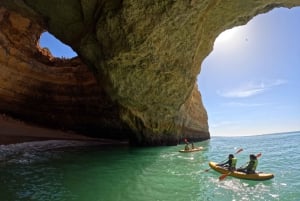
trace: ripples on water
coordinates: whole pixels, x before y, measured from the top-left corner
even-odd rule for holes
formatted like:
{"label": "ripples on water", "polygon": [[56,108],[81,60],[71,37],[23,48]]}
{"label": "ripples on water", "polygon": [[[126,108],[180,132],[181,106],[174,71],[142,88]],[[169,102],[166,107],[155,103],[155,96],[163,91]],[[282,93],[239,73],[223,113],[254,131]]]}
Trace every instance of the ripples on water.
{"label": "ripples on water", "polygon": [[[112,148],[105,148],[89,143],[67,141],[55,141],[37,142],[0,146],[0,200],[7,201],[35,200],[44,201],[68,200],[81,201],[194,201],[273,201],[298,201],[300,197],[299,186],[300,174],[300,150],[299,145],[300,133],[283,133],[283,134],[228,138],[222,137],[215,137],[210,140],[195,144],[204,147],[204,151],[191,153],[179,153],[178,150],[183,148],[183,145],[168,147],[142,148],[130,148],[126,147]],[[209,168],[208,161],[215,161],[219,162],[225,159],[229,153],[233,153],[241,147],[245,150],[237,155],[238,161],[238,166],[247,162],[250,153],[263,153],[259,160],[258,171],[271,172],[275,174],[275,179],[259,182],[236,179],[228,176],[224,181],[217,181],[220,174],[211,170],[207,172],[203,171]],[[287,168],[293,163],[293,168]]]}

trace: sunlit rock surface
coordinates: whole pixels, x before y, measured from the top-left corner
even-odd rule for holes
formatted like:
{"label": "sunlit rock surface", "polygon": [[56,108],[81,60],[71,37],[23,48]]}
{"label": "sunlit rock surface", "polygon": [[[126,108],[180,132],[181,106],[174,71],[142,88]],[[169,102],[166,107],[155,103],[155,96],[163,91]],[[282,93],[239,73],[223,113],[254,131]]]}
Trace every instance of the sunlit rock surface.
{"label": "sunlit rock surface", "polygon": [[[94,136],[118,139],[129,139],[133,144],[146,145],[163,145],[176,144],[185,137],[194,140],[210,139],[207,117],[196,82],[197,75],[200,73],[201,63],[212,50],[214,40],[224,30],[246,23],[253,17],[277,7],[291,7],[300,5],[299,0],[267,0],[263,1],[243,0],[222,1],[218,0],[190,0],[184,1],[164,0],[160,1],[116,0],[94,0],[88,1],[78,0],[60,1],[56,0],[46,1],[33,0],[27,1],[0,0],[0,111],[30,122],[46,126],[78,131]],[[39,37],[43,31],[48,31],[75,50],[79,56],[72,59],[54,58],[47,49],[41,49],[38,44]]]}

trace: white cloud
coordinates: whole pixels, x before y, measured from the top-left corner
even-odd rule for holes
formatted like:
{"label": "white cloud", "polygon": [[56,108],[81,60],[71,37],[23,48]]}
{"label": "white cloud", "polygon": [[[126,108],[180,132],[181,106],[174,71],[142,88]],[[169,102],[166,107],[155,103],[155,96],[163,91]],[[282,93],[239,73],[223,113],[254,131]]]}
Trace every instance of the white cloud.
{"label": "white cloud", "polygon": [[236,107],[257,107],[266,105],[267,104],[254,103],[250,103],[234,102],[227,102],[229,103],[224,103],[225,106]]}
{"label": "white cloud", "polygon": [[278,79],[277,80],[265,82],[256,83],[252,82],[248,82],[245,84],[237,88],[226,91],[217,91],[217,93],[221,96],[229,98],[243,98],[252,96],[263,93],[264,92],[267,90],[271,89],[273,87],[281,85],[287,83],[287,81],[286,80]]}

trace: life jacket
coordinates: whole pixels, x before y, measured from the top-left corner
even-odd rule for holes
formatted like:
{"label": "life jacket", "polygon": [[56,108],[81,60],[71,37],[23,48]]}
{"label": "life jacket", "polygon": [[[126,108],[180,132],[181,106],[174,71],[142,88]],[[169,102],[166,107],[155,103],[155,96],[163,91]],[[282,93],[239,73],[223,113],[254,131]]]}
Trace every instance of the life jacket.
{"label": "life jacket", "polygon": [[252,171],[255,171],[258,164],[258,160],[257,159],[252,161],[254,161],[254,163],[252,169]]}
{"label": "life jacket", "polygon": [[235,168],[236,167],[237,159],[236,158],[232,158],[231,161],[231,166],[229,167]]}
{"label": "life jacket", "polygon": [[247,172],[254,173],[258,164],[258,160],[252,160],[250,161],[251,165],[252,166],[248,165],[247,170]]}

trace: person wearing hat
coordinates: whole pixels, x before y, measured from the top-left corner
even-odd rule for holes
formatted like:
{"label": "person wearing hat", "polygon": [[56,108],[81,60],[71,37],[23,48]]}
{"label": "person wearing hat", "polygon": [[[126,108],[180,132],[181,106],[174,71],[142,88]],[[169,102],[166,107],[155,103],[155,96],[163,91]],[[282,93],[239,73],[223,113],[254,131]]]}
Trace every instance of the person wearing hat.
{"label": "person wearing hat", "polygon": [[185,146],[185,151],[186,151],[190,150],[189,143],[187,139],[184,139],[186,145]]}

